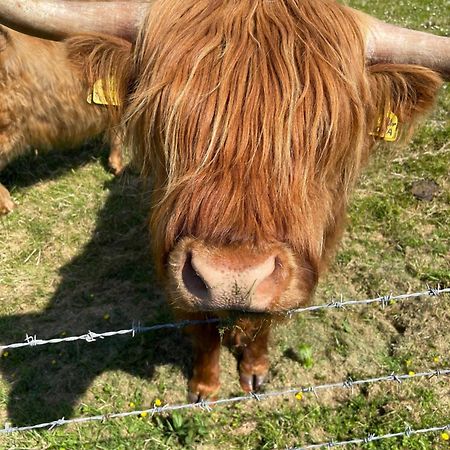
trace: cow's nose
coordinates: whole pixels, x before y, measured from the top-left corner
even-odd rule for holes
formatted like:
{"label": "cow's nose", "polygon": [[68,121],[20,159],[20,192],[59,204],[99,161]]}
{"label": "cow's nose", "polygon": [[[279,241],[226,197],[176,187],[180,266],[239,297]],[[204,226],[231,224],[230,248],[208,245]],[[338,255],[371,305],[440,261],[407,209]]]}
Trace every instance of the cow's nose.
{"label": "cow's nose", "polygon": [[270,254],[255,258],[244,257],[240,258],[238,254],[227,255],[228,257],[213,255],[206,249],[192,249],[187,252],[182,271],[182,281],[186,290],[198,300],[203,309],[207,310],[230,309],[258,311],[266,310],[278,291],[277,281],[281,266],[278,262],[276,254]]}

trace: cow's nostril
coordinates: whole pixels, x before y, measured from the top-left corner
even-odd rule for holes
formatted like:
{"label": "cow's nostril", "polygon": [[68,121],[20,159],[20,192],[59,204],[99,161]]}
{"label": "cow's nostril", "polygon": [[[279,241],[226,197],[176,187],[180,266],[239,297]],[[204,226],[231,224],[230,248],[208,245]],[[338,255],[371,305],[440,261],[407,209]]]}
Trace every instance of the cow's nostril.
{"label": "cow's nostril", "polygon": [[186,257],[185,262],[183,266],[182,273],[182,278],[185,288],[193,295],[198,298],[202,300],[208,300],[210,297],[209,289],[203,279],[194,268],[192,264],[192,254],[189,252]]}

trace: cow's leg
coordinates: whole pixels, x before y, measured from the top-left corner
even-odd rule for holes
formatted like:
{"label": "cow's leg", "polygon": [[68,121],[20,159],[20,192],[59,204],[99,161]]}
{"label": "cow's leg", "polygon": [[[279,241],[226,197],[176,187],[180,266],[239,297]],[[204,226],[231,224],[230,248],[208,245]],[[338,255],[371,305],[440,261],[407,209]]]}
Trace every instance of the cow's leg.
{"label": "cow's leg", "polygon": [[108,160],[109,166],[112,172],[116,176],[120,175],[123,171],[124,166],[123,165],[123,134],[113,129],[110,133],[110,152]]}
{"label": "cow's leg", "polygon": [[188,331],[192,338],[194,354],[193,374],[189,381],[189,400],[192,402],[199,402],[209,397],[218,391],[220,384],[219,375],[220,371],[219,364],[220,349],[221,341],[218,329],[214,324],[209,325],[204,325],[192,326]]}
{"label": "cow's leg", "polygon": [[4,215],[9,213],[14,209],[15,205],[11,198],[9,191],[0,183],[0,215]]}
{"label": "cow's leg", "polygon": [[268,346],[270,331],[270,321],[263,320],[250,322],[245,321],[237,326],[233,334],[231,343],[238,349],[240,355],[239,364],[239,378],[242,389],[246,392],[256,391],[260,389],[264,382],[267,376],[269,368]]}
{"label": "cow's leg", "polygon": [[[14,209],[15,205],[11,198],[9,191],[0,183],[0,215],[8,214]],[[0,172],[7,164],[7,160],[0,155]],[[0,151],[1,154],[1,148]]]}

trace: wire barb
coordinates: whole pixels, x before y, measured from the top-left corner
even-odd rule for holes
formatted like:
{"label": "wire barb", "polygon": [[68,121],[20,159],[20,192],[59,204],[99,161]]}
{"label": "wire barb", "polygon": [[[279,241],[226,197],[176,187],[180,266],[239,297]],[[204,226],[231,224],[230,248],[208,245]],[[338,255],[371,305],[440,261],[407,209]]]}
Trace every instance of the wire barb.
{"label": "wire barb", "polygon": [[27,334],[26,333],[25,342],[31,347],[37,346],[37,340],[36,335],[32,336],[31,336]]}
{"label": "wire barb", "polygon": [[389,306],[391,301],[392,301],[392,294],[389,294],[382,297],[381,298],[381,305],[384,310],[385,308],[385,307]]}
{"label": "wire barb", "polygon": [[205,411],[210,412],[212,411],[212,409],[208,404],[206,401],[207,400],[202,399],[198,404],[199,408]]}
{"label": "wire barb", "polygon": [[364,443],[369,443],[373,441],[375,439],[376,435],[374,434],[370,434],[365,438],[364,439]]}
{"label": "wire barb", "polygon": [[343,382],[343,387],[348,388],[353,388],[353,384],[354,384],[353,380],[350,376],[348,379]]}
{"label": "wire barb", "polygon": [[435,297],[440,295],[440,291],[439,289],[429,288],[428,295],[431,296],[435,296]]}
{"label": "wire barb", "polygon": [[252,391],[250,394],[255,400],[260,401],[261,401],[261,399],[257,392]]}
{"label": "wire barb", "polygon": [[136,335],[137,334],[142,333],[142,327],[140,322],[139,321],[137,322],[133,322],[132,327],[132,337],[135,337]]}
{"label": "wire barb", "polygon": [[412,428],[408,425],[405,429],[404,434],[406,437],[410,437],[413,433],[413,432]]}

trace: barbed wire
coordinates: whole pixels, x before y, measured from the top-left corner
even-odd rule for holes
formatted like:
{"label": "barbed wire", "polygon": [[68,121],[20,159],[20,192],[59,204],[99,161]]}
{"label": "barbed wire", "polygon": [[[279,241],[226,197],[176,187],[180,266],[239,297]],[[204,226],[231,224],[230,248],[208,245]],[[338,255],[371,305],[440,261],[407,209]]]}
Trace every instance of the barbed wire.
{"label": "barbed wire", "polygon": [[428,428],[418,429],[412,429],[410,426],[406,427],[404,431],[395,433],[391,433],[380,435],[370,434],[364,438],[357,438],[344,441],[332,441],[304,446],[302,447],[293,447],[286,450],[305,450],[323,448],[331,448],[344,446],[354,444],[365,444],[376,441],[398,437],[404,436],[409,437],[416,434],[420,434],[434,432],[450,430],[450,423],[442,426]]}
{"label": "barbed wire", "polygon": [[372,304],[376,303],[380,304],[382,308],[389,306],[399,300],[406,300],[415,299],[426,296],[435,297],[446,293],[450,293],[450,288],[438,288],[436,289],[430,288],[426,291],[406,294],[394,295],[390,294],[370,299],[362,300],[358,300],[336,301],[328,303],[328,304],[314,305],[306,307],[293,309],[287,312],[287,315],[309,311],[314,311],[327,308],[344,309],[349,306],[358,306]]}
{"label": "barbed wire", "polygon": [[180,329],[192,325],[196,325],[212,323],[218,323],[220,319],[214,318],[213,319],[199,320],[189,320],[172,323],[157,324],[152,326],[141,326],[139,322],[132,324],[131,328],[122,330],[97,333],[89,330],[88,333],[81,335],[48,339],[38,339],[36,335],[30,335],[26,334],[25,341],[2,346],[0,346],[0,352],[4,350],[26,347],[32,347],[66,342],[83,341],[90,343],[97,341],[97,339],[102,339],[115,336],[124,335],[132,335],[134,338],[136,334],[165,329]]}
{"label": "barbed wire", "polygon": [[63,425],[89,422],[94,421],[105,421],[110,419],[144,415],[152,415],[173,411],[199,408],[208,412],[212,411],[213,406],[228,404],[252,400],[260,401],[265,399],[295,394],[297,398],[298,394],[309,393],[313,393],[318,397],[318,391],[322,390],[339,389],[352,389],[356,386],[386,382],[392,382],[400,384],[404,381],[419,378],[432,378],[450,375],[450,368],[446,368],[427,372],[405,374],[399,375],[392,373],[388,375],[365,379],[358,380],[354,380],[350,378],[340,382],[312,386],[288,388],[288,389],[257,393],[253,392],[246,395],[223,399],[207,401],[205,400],[195,403],[189,403],[185,404],[156,406],[147,409],[82,417],[67,419],[63,418],[53,421],[34,425],[18,427],[12,427],[7,423],[3,429],[0,429],[0,435],[10,433],[28,431],[38,429],[47,428],[50,430]]}
{"label": "barbed wire", "polygon": [[[27,347],[33,347],[66,342],[83,341],[90,343],[95,342],[99,339],[103,339],[115,336],[128,335],[136,336],[136,334],[165,329],[180,329],[189,326],[215,323],[219,323],[221,319],[215,318],[201,320],[188,320],[172,323],[157,324],[150,326],[141,326],[139,322],[132,324],[131,328],[122,330],[99,333],[91,331],[81,335],[47,339],[40,339],[35,335],[26,334],[24,342],[14,343],[0,346],[0,353],[6,350]],[[314,305],[306,307],[293,309],[282,314],[289,317],[295,314],[311,311],[315,311],[325,309],[335,309],[342,310],[347,307],[374,304],[380,304],[382,308],[389,306],[400,299],[401,301],[415,299],[426,296],[431,297],[435,297],[444,294],[450,293],[450,288],[431,288],[426,291],[407,294],[395,295],[390,294],[370,299],[361,300],[333,301],[326,304]]]}

